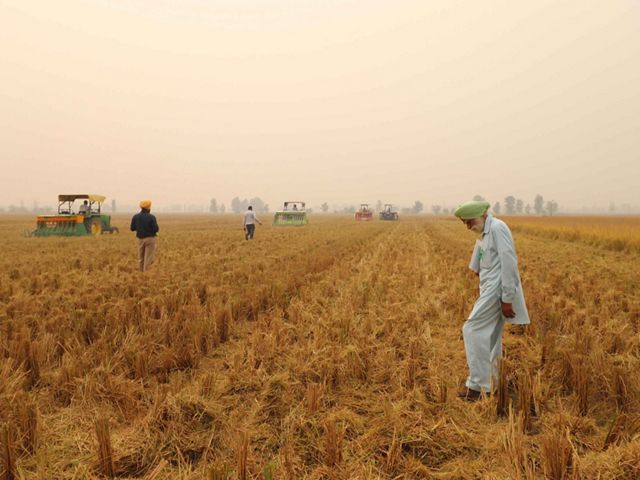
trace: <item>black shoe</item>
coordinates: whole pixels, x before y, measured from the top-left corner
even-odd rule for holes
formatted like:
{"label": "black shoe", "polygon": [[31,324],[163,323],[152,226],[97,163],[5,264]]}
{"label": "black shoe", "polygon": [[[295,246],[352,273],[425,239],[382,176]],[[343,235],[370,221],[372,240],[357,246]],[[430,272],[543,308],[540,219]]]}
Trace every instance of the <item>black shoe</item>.
{"label": "black shoe", "polygon": [[485,397],[489,397],[491,393],[485,393],[478,391],[466,387],[458,392],[457,397],[463,400],[470,402],[474,402],[479,400]]}

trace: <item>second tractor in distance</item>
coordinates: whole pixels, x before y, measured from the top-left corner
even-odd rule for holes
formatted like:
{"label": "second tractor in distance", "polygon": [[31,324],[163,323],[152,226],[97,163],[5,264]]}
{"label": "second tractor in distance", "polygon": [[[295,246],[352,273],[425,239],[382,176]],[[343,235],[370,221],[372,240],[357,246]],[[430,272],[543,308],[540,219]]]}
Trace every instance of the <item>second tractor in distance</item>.
{"label": "second tractor in distance", "polygon": [[358,210],[355,214],[355,220],[358,221],[369,221],[373,219],[373,213],[370,209],[368,204],[361,204],[360,207],[359,212]]}
{"label": "second tractor in distance", "polygon": [[399,216],[397,211],[394,211],[391,204],[385,204],[383,209],[384,210],[380,211],[379,216],[380,220],[392,221],[396,221],[399,220]]}

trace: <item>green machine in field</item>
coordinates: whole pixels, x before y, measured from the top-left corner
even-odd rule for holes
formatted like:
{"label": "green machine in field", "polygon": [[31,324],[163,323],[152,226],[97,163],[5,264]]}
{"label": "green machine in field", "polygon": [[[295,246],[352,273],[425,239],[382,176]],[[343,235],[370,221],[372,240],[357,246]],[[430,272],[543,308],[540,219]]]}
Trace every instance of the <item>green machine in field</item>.
{"label": "green machine in field", "polygon": [[275,212],[273,223],[274,226],[302,226],[308,224],[308,218],[305,206],[305,202],[295,201],[284,202],[284,206],[282,210]]}
{"label": "green machine in field", "polygon": [[[58,205],[57,214],[51,215],[37,215],[37,227],[35,231],[29,232],[29,236],[76,236],[99,235],[103,233],[118,233],[118,228],[111,225],[111,216],[101,213],[101,207],[106,198],[102,195],[86,194],[66,194],[58,196]],[[74,204],[76,200],[82,200],[77,209]]]}

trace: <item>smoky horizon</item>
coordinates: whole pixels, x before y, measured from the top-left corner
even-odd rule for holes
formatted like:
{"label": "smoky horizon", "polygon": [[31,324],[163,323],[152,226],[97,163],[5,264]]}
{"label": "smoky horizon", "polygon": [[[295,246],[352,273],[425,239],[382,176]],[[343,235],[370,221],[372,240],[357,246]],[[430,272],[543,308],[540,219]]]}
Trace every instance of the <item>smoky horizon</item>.
{"label": "smoky horizon", "polygon": [[493,204],[511,196],[531,205],[538,194],[559,204],[563,213],[639,213],[638,180],[640,174],[640,3],[636,0],[511,2],[504,0],[468,2],[402,0],[376,2],[327,0],[318,4],[291,0],[141,1],[120,3],[104,0],[59,2],[0,0],[0,206],[55,207],[58,193],[104,194],[124,211],[134,210],[141,199],[152,198],[156,211],[207,211],[212,197],[229,210],[232,199],[259,199],[276,211],[286,200],[303,200],[314,209],[326,202],[335,210],[379,201],[407,209],[419,200],[427,213],[434,204],[449,209],[479,194]]}

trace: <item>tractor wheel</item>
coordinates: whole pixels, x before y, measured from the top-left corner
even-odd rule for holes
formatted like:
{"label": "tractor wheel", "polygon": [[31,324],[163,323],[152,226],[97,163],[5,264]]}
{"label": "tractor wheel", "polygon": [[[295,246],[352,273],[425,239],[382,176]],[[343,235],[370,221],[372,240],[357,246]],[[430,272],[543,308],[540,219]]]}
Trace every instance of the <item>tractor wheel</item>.
{"label": "tractor wheel", "polygon": [[90,227],[90,231],[91,235],[96,236],[101,235],[102,231],[102,224],[100,220],[99,219],[95,219],[91,222]]}

